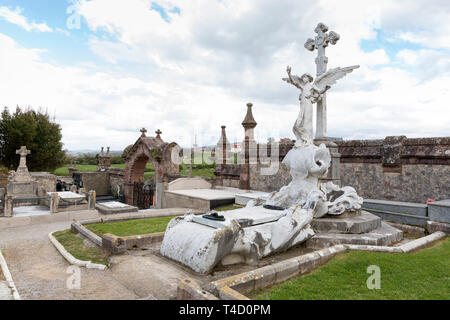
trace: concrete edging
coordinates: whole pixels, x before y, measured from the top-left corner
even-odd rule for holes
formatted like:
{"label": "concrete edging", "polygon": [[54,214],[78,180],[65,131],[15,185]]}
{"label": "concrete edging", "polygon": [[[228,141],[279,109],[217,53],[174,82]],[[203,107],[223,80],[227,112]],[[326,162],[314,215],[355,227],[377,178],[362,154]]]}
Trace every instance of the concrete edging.
{"label": "concrete edging", "polygon": [[101,264],[97,264],[93,263],[90,261],[84,261],[77,259],[70,254],[64,247],[53,235],[53,233],[59,231],[67,230],[69,229],[65,229],[61,230],[57,230],[49,233],[48,235],[49,239],[51,242],[60,253],[70,264],[75,265],[81,267],[85,267],[89,269],[93,269],[106,270],[108,266]]}
{"label": "concrete edging", "polygon": [[8,285],[11,290],[12,295],[14,300],[21,300],[21,298],[17,289],[15,285],[11,274],[9,270],[5,259],[0,249],[0,264],[2,271],[3,274],[5,278],[8,283]]}
{"label": "concrete edging", "polygon": [[71,229],[72,231],[76,231],[95,244],[100,247],[102,247],[102,238],[97,235],[85,227],[80,223],[78,221],[74,220],[71,224]]}

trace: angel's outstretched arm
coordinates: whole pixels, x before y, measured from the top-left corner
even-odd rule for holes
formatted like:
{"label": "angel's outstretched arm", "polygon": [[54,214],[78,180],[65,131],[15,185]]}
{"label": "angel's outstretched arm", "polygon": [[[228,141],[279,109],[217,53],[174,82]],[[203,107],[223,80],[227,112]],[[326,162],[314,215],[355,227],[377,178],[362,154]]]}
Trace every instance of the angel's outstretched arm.
{"label": "angel's outstretched arm", "polygon": [[291,74],[291,67],[289,66],[288,65],[287,70],[288,78],[283,78],[283,80],[295,86],[301,90],[303,90],[303,88],[301,80],[296,76],[293,77]]}

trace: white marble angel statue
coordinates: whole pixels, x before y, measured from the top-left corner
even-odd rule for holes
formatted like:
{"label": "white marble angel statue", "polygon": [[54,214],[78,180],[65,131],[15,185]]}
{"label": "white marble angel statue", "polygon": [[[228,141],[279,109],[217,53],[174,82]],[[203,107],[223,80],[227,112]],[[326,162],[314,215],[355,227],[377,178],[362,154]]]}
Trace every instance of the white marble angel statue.
{"label": "white marble angel statue", "polygon": [[344,77],[348,73],[359,67],[359,65],[342,68],[338,67],[330,70],[323,74],[317,77],[313,83],[313,78],[310,74],[306,73],[300,77],[291,74],[291,67],[287,67],[288,78],[281,79],[293,85],[301,90],[299,98],[300,102],[300,111],[293,128],[294,135],[296,136],[296,147],[308,146],[313,144],[313,115],[312,104],[318,101],[327,90],[340,79]]}

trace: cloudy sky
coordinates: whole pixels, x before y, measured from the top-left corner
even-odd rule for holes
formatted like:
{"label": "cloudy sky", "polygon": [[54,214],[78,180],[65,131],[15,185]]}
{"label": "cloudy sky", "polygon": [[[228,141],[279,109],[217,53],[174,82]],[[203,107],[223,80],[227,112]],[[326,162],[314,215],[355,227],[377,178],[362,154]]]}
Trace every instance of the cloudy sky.
{"label": "cloudy sky", "polygon": [[450,5],[448,0],[398,1],[384,1],[220,0],[125,0],[0,0],[0,106],[44,108],[62,125],[65,149],[98,149],[102,146],[110,146],[118,151],[138,139],[140,127],[146,127],[151,135],[157,128],[163,131],[163,139],[189,147],[197,134],[199,144],[213,144],[219,139],[221,125],[226,125],[229,140],[243,140],[243,129],[240,124],[245,116],[247,102],[254,103],[254,115],[258,125],[255,131],[257,140],[266,142],[268,137],[294,137],[291,129],[299,108],[297,89],[281,81],[289,64],[295,74],[315,73],[315,53],[306,50],[303,45],[306,39],[315,35],[314,29],[318,22],[323,22],[342,36],[339,42],[327,48],[328,68],[358,64],[362,66],[343,79],[328,92],[328,136],[350,139],[368,139],[383,138],[388,135],[404,135],[411,137],[450,136]]}

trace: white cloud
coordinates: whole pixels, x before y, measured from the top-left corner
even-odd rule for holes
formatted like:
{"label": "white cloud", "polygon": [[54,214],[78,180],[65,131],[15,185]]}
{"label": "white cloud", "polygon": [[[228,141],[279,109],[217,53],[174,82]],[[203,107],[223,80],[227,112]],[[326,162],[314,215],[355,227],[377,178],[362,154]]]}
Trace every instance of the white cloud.
{"label": "white cloud", "polygon": [[[65,144],[71,149],[98,148],[103,145],[110,145],[115,149],[123,148],[139,137],[139,127],[147,127],[150,134],[158,128],[163,131],[163,138],[186,146],[192,143],[196,132],[201,144],[215,143],[219,137],[221,125],[226,125],[229,140],[242,140],[244,131],[240,124],[245,114],[247,102],[253,101],[257,140],[264,141],[269,137],[293,137],[291,128],[298,111],[298,91],[281,80],[289,63],[295,73],[315,73],[315,54],[303,48],[304,40],[315,35],[313,29],[319,21],[325,22],[342,36],[339,42],[328,47],[329,67],[361,64],[359,68],[335,85],[328,93],[328,135],[349,138],[381,138],[387,135],[404,134],[411,137],[448,135],[450,114],[448,108],[450,73],[449,55],[445,45],[417,50],[402,50],[391,60],[383,48],[367,52],[360,49],[361,40],[376,40],[377,30],[397,35],[419,27],[430,32],[441,42],[446,36],[434,29],[435,21],[415,17],[423,10],[425,18],[435,13],[443,31],[450,25],[450,19],[444,20],[445,12],[436,0],[426,9],[418,2],[413,5],[413,11],[391,1],[320,1],[316,3],[294,0],[277,1],[269,0],[223,0],[157,1],[164,8],[180,8],[180,14],[167,11],[169,22],[163,19],[159,13],[150,9],[151,0],[94,0],[80,2],[80,12],[93,33],[88,44],[97,55],[119,68],[123,63],[139,65],[120,75],[104,68],[102,73],[92,72],[88,64],[77,67],[57,66],[41,61],[39,51],[24,49],[5,36],[0,36],[1,55],[0,74],[0,104],[47,106],[62,124]],[[109,33],[107,37],[101,36],[98,31]]]}
{"label": "white cloud", "polygon": [[0,6],[0,17],[9,22],[15,24],[19,26],[27,31],[48,32],[54,31],[45,23],[41,23],[29,22],[27,18],[23,14],[22,16],[23,10],[19,7],[17,7],[13,10],[5,6]]}

